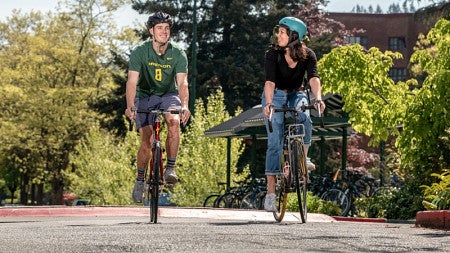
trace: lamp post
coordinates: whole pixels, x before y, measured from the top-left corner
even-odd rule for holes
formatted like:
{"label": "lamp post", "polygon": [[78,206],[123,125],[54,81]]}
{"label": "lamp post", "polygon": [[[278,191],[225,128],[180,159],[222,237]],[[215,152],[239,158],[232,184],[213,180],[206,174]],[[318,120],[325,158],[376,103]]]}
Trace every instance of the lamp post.
{"label": "lamp post", "polygon": [[193,116],[195,112],[196,87],[197,67],[197,4],[196,6],[197,0],[194,0],[193,9],[193,28],[192,51],[192,73],[190,93],[189,100],[189,107],[192,114]]}

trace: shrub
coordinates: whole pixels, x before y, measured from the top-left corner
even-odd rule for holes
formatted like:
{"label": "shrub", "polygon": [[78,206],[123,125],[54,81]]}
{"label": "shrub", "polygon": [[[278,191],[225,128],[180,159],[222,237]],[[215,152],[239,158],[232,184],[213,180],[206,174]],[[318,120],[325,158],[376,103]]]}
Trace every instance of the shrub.
{"label": "shrub", "polygon": [[[307,209],[308,213],[320,213],[332,216],[336,216],[340,214],[341,210],[338,205],[335,204],[331,202],[322,200],[321,198],[317,196],[310,192],[307,192]],[[295,212],[299,212],[298,200],[295,192],[289,194],[288,197],[287,207],[287,211]]]}
{"label": "shrub", "polygon": [[434,183],[430,186],[424,185],[420,186],[424,189],[424,199],[422,203],[427,210],[446,210],[450,209],[450,170],[444,170],[442,174],[432,173],[431,176],[439,179],[440,182]]}

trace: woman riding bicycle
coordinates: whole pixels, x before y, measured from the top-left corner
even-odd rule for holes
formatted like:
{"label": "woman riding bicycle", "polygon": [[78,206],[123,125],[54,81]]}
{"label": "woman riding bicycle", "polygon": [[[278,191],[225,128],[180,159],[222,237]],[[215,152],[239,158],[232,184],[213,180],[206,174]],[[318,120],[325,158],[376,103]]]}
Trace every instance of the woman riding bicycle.
{"label": "woman riding bicycle", "polygon": [[[296,123],[303,123],[305,130],[304,142],[305,146],[305,154],[306,156],[311,142],[312,128],[312,122],[308,111],[304,112],[300,108],[303,104],[308,106],[308,99],[304,82],[305,74],[312,92],[317,102],[321,104],[320,108],[322,113],[325,108],[321,94],[321,83],[318,75],[316,55],[312,50],[305,46],[302,42],[306,34],[307,28],[304,22],[294,17],[285,17],[280,20],[274,31],[276,38],[273,44],[265,54],[265,84],[262,96],[262,103],[264,114],[268,119],[270,115],[270,107],[280,108],[286,106],[298,108],[299,115]],[[276,211],[275,202],[275,191],[276,175],[280,174],[283,144],[283,132],[284,130],[282,113],[274,113],[271,118],[273,129],[272,133],[268,129],[266,119],[266,126],[268,137],[268,147],[266,155],[266,166],[265,173],[267,177],[267,193],[264,205],[265,210],[272,212]],[[315,166],[308,157],[307,162],[307,170],[314,170]],[[314,107],[317,109],[317,103]]]}

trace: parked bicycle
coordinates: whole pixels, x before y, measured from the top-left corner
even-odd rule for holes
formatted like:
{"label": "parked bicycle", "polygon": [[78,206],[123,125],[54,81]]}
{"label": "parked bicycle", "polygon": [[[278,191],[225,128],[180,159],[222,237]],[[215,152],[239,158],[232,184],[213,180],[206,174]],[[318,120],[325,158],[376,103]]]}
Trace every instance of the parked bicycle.
{"label": "parked bicycle", "polygon": [[247,194],[253,189],[254,179],[253,180],[250,174],[245,180],[234,182],[239,186],[233,187],[231,188],[217,199],[215,207],[222,208],[240,208],[242,199],[243,199],[246,194]]}
{"label": "parked bicycle", "polygon": [[[166,185],[165,183],[163,179],[164,172],[163,159],[163,150],[160,138],[161,128],[161,117],[165,114],[182,114],[181,110],[165,110],[161,109],[147,110],[138,110],[134,106],[131,110],[133,114],[140,113],[152,114],[156,114],[155,120],[153,124],[154,133],[152,147],[152,154],[151,159],[145,173],[146,182],[144,190],[144,202],[149,203],[150,209],[150,222],[157,223],[158,211],[158,207],[159,195],[163,190],[165,186],[169,188],[173,187],[173,185]],[[130,122],[130,131],[132,131],[134,123],[136,123],[132,119]],[[132,116],[133,119],[136,117]]]}
{"label": "parked bicycle", "polygon": [[240,208],[243,209],[254,209],[261,210],[263,209],[263,205],[267,191],[266,180],[265,178],[256,178],[253,184],[251,184],[249,190],[251,191],[245,195],[240,202]]}
{"label": "parked bicycle", "polygon": [[204,201],[203,203],[203,207],[215,207],[217,206],[217,202],[220,196],[222,196],[225,192],[225,188],[224,186],[228,183],[224,182],[218,182],[217,184],[221,189],[218,193],[214,193],[207,196]]}
{"label": "parked bicycle", "polygon": [[359,211],[357,206],[355,205],[356,199],[362,198],[366,198],[371,197],[377,188],[376,180],[373,178],[364,176],[364,175],[357,171],[346,170],[342,183],[337,183],[337,177],[334,178],[335,183],[335,187],[324,192],[321,198],[326,201],[330,201],[336,204],[340,207],[341,211],[340,216],[346,216],[350,215],[355,216]]}
{"label": "parked bicycle", "polygon": [[[304,151],[304,144],[303,139],[304,135],[304,125],[294,122],[289,122],[289,118],[297,119],[299,113],[295,107],[285,107],[281,108],[270,107],[270,116],[268,122],[269,131],[272,131],[271,115],[274,113],[283,113],[283,124],[285,129],[283,135],[282,168],[281,174],[277,176],[275,189],[276,199],[276,207],[277,211],[273,212],[274,217],[276,221],[281,222],[284,217],[286,211],[288,196],[289,193],[296,192],[300,216],[302,223],[305,223],[307,219],[307,200],[306,198],[309,178],[306,163],[306,155]],[[302,105],[301,110],[315,109],[314,105]],[[320,101],[316,101],[318,104],[319,117],[321,117],[320,112]]]}

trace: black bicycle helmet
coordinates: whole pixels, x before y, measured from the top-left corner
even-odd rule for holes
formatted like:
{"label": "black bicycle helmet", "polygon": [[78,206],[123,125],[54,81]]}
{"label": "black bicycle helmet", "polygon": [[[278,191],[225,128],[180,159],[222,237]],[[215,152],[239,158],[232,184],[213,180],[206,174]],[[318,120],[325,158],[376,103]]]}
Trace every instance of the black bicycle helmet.
{"label": "black bicycle helmet", "polygon": [[148,19],[147,24],[147,28],[149,29],[153,27],[157,24],[164,23],[168,23],[170,27],[173,25],[173,21],[171,16],[169,14],[159,11],[160,12],[153,13]]}

